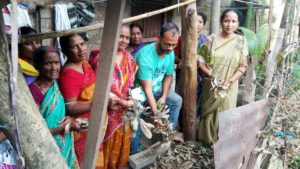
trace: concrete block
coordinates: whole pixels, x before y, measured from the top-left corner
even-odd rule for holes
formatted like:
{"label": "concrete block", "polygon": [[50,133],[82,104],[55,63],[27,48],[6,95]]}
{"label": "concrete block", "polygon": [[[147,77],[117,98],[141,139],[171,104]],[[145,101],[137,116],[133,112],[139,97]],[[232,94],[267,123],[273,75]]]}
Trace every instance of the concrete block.
{"label": "concrete block", "polygon": [[134,169],[140,169],[146,166],[155,162],[158,156],[166,153],[170,147],[170,142],[162,143],[159,141],[149,147],[145,150],[141,152],[130,156],[129,159],[130,166]]}

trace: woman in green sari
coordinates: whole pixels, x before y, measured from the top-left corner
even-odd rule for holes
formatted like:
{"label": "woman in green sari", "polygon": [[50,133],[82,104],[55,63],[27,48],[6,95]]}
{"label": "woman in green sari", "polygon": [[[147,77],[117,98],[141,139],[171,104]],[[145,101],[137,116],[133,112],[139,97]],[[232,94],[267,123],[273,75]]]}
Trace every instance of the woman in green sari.
{"label": "woman in green sari", "polygon": [[60,92],[56,79],[58,79],[61,66],[59,56],[57,51],[50,47],[43,46],[36,49],[33,56],[33,60],[34,66],[40,73],[36,81],[33,82],[29,87],[32,94],[36,103],[39,107],[41,115],[45,120],[50,131],[59,148],[62,155],[66,160],[67,164],[70,168],[78,168],[76,162],[77,161],[74,148],[74,142],[73,137],[70,131],[77,131],[81,129],[78,123],[72,120],[72,117],[66,116],[65,109],[65,103],[63,98]]}
{"label": "woman in green sari", "polygon": [[210,144],[217,140],[218,136],[218,127],[219,113],[228,109],[236,107],[238,88],[238,79],[245,73],[247,64],[248,48],[245,37],[235,34],[241,19],[239,12],[233,9],[227,9],[222,14],[220,20],[222,31],[216,34],[213,34],[209,36],[204,44],[197,53],[200,55],[199,63],[200,61],[200,68],[206,76],[203,82],[203,91],[201,101],[202,110],[200,124],[198,131],[198,138],[202,143]]}

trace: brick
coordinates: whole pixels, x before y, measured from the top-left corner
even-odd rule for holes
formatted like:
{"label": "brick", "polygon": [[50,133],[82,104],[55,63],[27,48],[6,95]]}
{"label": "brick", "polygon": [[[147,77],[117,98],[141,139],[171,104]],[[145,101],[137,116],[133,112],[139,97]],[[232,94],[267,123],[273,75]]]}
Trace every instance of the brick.
{"label": "brick", "polygon": [[170,142],[163,143],[163,144],[159,141],[149,147],[145,150],[141,152],[130,156],[129,159],[130,166],[134,169],[140,169],[146,166],[155,162],[158,156],[160,156],[166,153],[170,147]]}

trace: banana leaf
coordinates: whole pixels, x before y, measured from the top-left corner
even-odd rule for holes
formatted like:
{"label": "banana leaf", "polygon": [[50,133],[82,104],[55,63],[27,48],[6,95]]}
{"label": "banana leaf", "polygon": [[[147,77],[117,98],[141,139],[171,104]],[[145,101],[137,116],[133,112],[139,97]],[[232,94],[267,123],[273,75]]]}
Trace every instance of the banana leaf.
{"label": "banana leaf", "polygon": [[243,27],[238,28],[244,33],[244,34],[248,42],[248,47],[250,55],[251,56],[256,56],[258,60],[260,59],[265,49],[268,39],[268,24],[264,24],[258,29],[256,35],[253,31]]}
{"label": "banana leaf", "polygon": [[268,24],[265,24],[263,25],[258,29],[256,34],[257,38],[257,53],[259,58],[258,58],[259,60],[262,55],[265,49],[266,45],[268,41]]}
{"label": "banana leaf", "polygon": [[243,32],[246,38],[248,43],[248,47],[250,56],[257,56],[255,57],[259,56],[257,54],[257,39],[256,34],[252,31],[246,28],[242,27],[238,28]]}

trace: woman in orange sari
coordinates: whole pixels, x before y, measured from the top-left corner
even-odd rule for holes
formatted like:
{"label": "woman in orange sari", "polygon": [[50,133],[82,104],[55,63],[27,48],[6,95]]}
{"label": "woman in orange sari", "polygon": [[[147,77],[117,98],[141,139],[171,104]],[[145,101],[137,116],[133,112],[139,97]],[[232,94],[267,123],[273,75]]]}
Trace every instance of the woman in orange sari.
{"label": "woman in orange sari", "polygon": [[127,164],[129,156],[130,148],[130,141],[131,133],[130,129],[129,124],[124,124],[122,117],[126,109],[132,106],[135,103],[127,97],[129,96],[128,89],[133,86],[134,79],[137,67],[135,62],[133,58],[126,50],[129,43],[130,33],[129,27],[127,25],[123,25],[121,31],[117,53],[114,67],[113,78],[108,108],[108,123],[105,137],[103,142],[104,148],[104,169],[117,169],[124,168]]}
{"label": "woman in orange sari", "polygon": [[[61,91],[66,103],[67,114],[75,118],[90,118],[91,104],[93,96],[96,78],[95,73],[90,65],[86,60],[88,57],[88,48],[86,43],[83,38],[80,34],[75,34],[70,36],[60,37],[60,44],[62,48],[63,53],[67,56],[68,59],[63,68],[60,75],[59,79],[59,83]],[[83,131],[74,134],[74,139],[75,149],[79,164],[81,165],[83,160],[85,144],[87,135],[87,131]],[[97,161],[97,165],[103,165],[103,151],[100,151],[98,157]]]}

